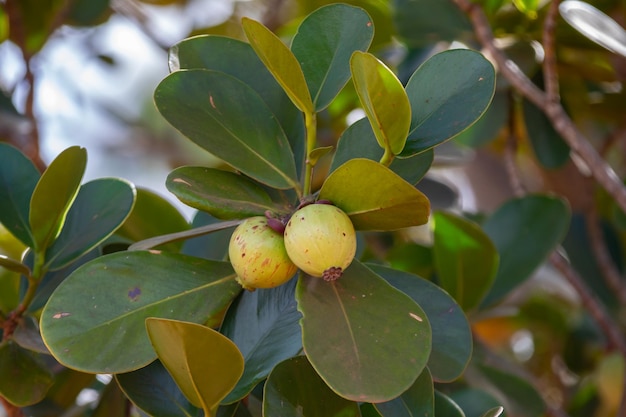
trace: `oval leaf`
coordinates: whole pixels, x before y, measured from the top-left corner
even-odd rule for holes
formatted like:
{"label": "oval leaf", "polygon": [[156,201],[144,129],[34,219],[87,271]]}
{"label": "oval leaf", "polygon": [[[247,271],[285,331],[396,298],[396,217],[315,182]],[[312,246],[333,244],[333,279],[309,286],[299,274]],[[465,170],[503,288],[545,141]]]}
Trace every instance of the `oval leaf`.
{"label": "oval leaf", "polygon": [[392,287],[374,272],[355,260],[339,280],[331,282],[303,275],[299,279],[296,294],[299,309],[303,315],[301,322],[304,350],[310,362],[327,384],[342,397],[356,401],[375,402],[388,401],[400,395],[412,385],[424,368],[431,351],[431,329],[424,311],[406,295]]}
{"label": "oval leaf", "polygon": [[532,103],[524,99],[523,103],[524,121],[526,130],[531,144],[538,161],[545,167],[549,169],[555,169],[561,166],[568,161],[570,154],[570,148],[557,131],[555,130],[553,125],[544,113]]}
{"label": "oval leaf", "polygon": [[147,318],[146,326],[150,340],[161,362],[169,372],[187,398],[193,405],[203,408],[208,416],[215,415],[214,411],[219,403],[235,385],[243,373],[243,357],[234,343],[224,336],[214,330],[199,324],[180,321],[155,318]]}
{"label": "oval leaf", "polygon": [[254,292],[244,291],[240,297],[233,302],[226,315],[220,331],[237,345],[245,359],[245,366],[243,375],[237,385],[223,402],[232,403],[246,396],[261,381],[266,378],[276,364],[299,353],[302,348],[302,340],[299,322],[301,315],[297,310],[294,294],[297,281],[294,279],[283,285],[273,289],[258,289]]}
{"label": "oval leaf", "polygon": [[433,381],[427,367],[411,387],[397,398],[387,402],[375,404],[376,410],[384,417],[415,417],[434,416],[434,392]]}
{"label": "oval leaf", "polygon": [[392,230],[425,224],[428,220],[430,205],[427,197],[388,168],[374,161],[367,159],[356,158],[348,161],[333,172],[325,181],[320,191],[320,199],[326,199],[331,201],[349,215],[356,229],[363,230]]}
{"label": "oval leaf", "polygon": [[411,107],[409,100],[402,84],[391,70],[373,55],[369,53],[356,51],[351,57],[350,66],[355,87],[357,93],[369,120],[376,138],[380,147],[394,155],[399,154],[404,148],[411,123]]}
{"label": "oval leaf", "polygon": [[0,395],[10,403],[16,406],[21,407],[34,404],[42,400],[53,383],[53,377],[50,371],[46,368],[45,364],[38,354],[31,352],[20,347],[12,341],[0,344]]}
{"label": "oval leaf", "polygon": [[492,64],[480,53],[469,50],[456,49],[443,52],[433,56],[420,66],[407,82],[406,91],[411,104],[412,117],[409,136],[401,156],[408,156],[419,153],[438,145],[460,133],[479,119],[489,106],[495,91],[495,71]]}
{"label": "oval leaf", "polygon": [[466,417],[463,411],[458,404],[457,404],[449,397],[439,391],[435,390],[435,404],[436,416],[453,417]]}
{"label": "oval leaf", "polygon": [[61,269],[93,249],[111,235],[120,227],[129,215],[135,202],[135,190],[133,185],[125,181],[112,178],[105,178],[92,181],[81,186],[75,200],[68,213],[61,233],[46,253],[46,266],[51,270]]}
{"label": "oval leaf", "polygon": [[158,359],[147,366],[132,372],[114,375],[124,394],[136,405],[150,415],[157,416],[182,417],[203,417],[203,411],[193,406],[180,390],[166,369]]}
{"label": "oval leaf", "polygon": [[478,225],[458,216],[438,211],[434,216],[435,223],[434,234],[434,257],[437,274],[442,288],[450,293],[465,311],[471,310],[479,304],[489,290],[493,282],[497,271],[499,259],[498,253],[493,243]]}
{"label": "oval leaf", "polygon": [[432,330],[432,351],[428,361],[428,366],[433,378],[438,382],[450,382],[460,377],[471,359],[473,347],[471,329],[463,311],[453,298],[438,286],[429,281],[409,273],[378,265],[367,265],[375,272],[396,288],[411,297],[424,311],[429,319]]}
{"label": "oval leaf", "polygon": [[350,77],[350,57],[354,51],[366,51],[371,44],[374,34],[374,26],[370,17],[364,9],[344,4],[334,4],[321,7],[306,17],[300,25],[292,41],[291,50],[301,65],[316,111],[320,111],[327,107],[348,81]]}
{"label": "oval leaf", "polygon": [[467,417],[474,417],[498,417],[502,412],[503,408],[498,405],[502,403],[499,401],[483,389],[475,388],[462,388],[451,393],[452,400],[462,408]]}
{"label": "oval leaf", "polygon": [[274,212],[281,211],[272,201],[267,192],[260,186],[242,175],[217,169],[201,167],[186,166],[176,169],[169,174],[166,181],[167,189],[175,195],[180,200],[191,207],[205,211],[220,219],[242,218],[262,215],[268,210]]}
{"label": "oval leaf", "polygon": [[299,356],[283,361],[273,369],[266,382],[264,390],[263,416],[326,417],[332,416],[351,417],[361,417],[358,404],[339,396],[329,388],[315,371],[305,356]]}
{"label": "oval leaf", "polygon": [[261,60],[272,74],[298,109],[305,113],[313,114],[315,110],[305,78],[299,63],[295,56],[283,42],[278,37],[262,24],[254,20],[247,18],[242,18],[242,26],[251,45]]}
{"label": "oval leaf", "polygon": [[57,236],[63,226],[68,211],[76,196],[85,170],[87,159],[87,154],[84,148],[75,146],[67,149],[57,156],[48,167],[41,177],[31,197],[30,206],[29,220],[34,239],[35,250],[45,250]]}
{"label": "oval leaf", "polygon": [[571,215],[569,207],[563,199],[557,197],[538,195],[530,195],[522,198],[513,199],[505,203],[483,223],[483,229],[492,240],[500,255],[500,263],[493,286],[483,302],[484,306],[495,303],[528,278],[541,264],[564,238],[569,227]]}
{"label": "oval leaf", "polygon": [[4,143],[0,143],[0,202],[0,223],[25,245],[29,247],[34,247],[34,240],[29,223],[30,199],[40,177],[39,173],[34,165],[24,154],[14,147]]}
{"label": "oval leaf", "polygon": [[[338,142],[336,151],[331,166],[330,173],[343,164],[351,159],[358,158],[365,158],[379,162],[384,152],[378,145],[371,126],[367,118],[363,118],[349,126],[342,134]],[[434,157],[434,153],[432,149],[408,158],[394,158],[389,168],[394,172],[411,184],[415,184],[420,181],[431,167]]]}
{"label": "oval leaf", "polygon": [[279,189],[298,188],[294,158],[289,143],[281,126],[267,105],[255,90],[232,76],[220,72],[201,70],[176,71],[161,81],[155,92],[155,102],[162,115],[175,127],[186,136],[200,146],[247,175],[265,184]]}
{"label": "oval leaf", "polygon": [[[146,333],[144,320],[148,317],[160,317],[201,323],[224,309],[241,289],[235,280],[235,274],[229,263],[210,261],[177,254],[154,251],[150,252],[120,252],[101,257],[81,267],[64,280],[51,297],[43,311],[41,321],[41,332],[46,345],[59,362],[70,368],[95,373],[116,373],[127,372],[143,367],[156,358]],[[124,346],[124,354],[120,355],[119,347]]]}

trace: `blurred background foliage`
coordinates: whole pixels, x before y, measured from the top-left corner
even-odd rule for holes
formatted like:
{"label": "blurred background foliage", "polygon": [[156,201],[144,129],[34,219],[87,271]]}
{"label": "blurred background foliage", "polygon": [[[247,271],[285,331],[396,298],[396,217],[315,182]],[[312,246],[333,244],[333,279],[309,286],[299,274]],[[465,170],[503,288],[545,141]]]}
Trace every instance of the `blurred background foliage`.
{"label": "blurred background foliage", "polygon": [[[217,159],[207,160],[157,113],[151,97],[155,87],[168,72],[167,50],[183,38],[201,34],[218,34],[245,39],[239,20],[245,15],[261,21],[288,42],[303,17],[330,0],[0,0],[0,140],[19,147],[42,169],[62,150],[72,145],[86,146],[90,157],[86,178],[120,175],[171,200],[163,185],[168,171],[183,164],[220,165]],[[532,192],[550,192],[567,198],[574,217],[563,245],[574,267],[622,328],[626,325],[622,278],[626,251],[626,218],[608,195],[594,184],[584,163],[575,156],[544,115],[516,93],[506,79],[499,77],[492,107],[477,124],[435,151],[435,163],[420,187],[431,199],[435,208],[457,211],[479,220],[513,196],[509,164],[515,165],[523,187]],[[472,319],[476,355],[529,379],[548,404],[565,410],[572,416],[615,416],[623,397],[624,359],[613,351],[581,303],[581,296],[564,281],[557,270],[547,264],[501,304]],[[621,179],[626,175],[626,57],[600,46],[559,18],[556,29],[556,51],[562,103],[574,122]],[[428,56],[451,47],[482,48],[475,38],[471,22],[452,0],[356,0],[346,2],[365,8],[375,22],[376,34],[371,50],[396,70],[403,82]],[[498,44],[529,78],[541,86],[542,35],[543,23],[549,0],[476,0],[487,14]],[[429,229],[419,229],[377,238],[364,257],[432,279],[433,263]],[[351,83],[319,118],[320,145],[334,145],[347,125],[363,116]],[[87,408],[109,380],[104,377],[95,380],[64,370],[66,379],[75,378],[76,392],[56,390],[49,395],[67,408],[81,391],[77,404]],[[588,2],[624,26],[626,19],[626,4],[621,0],[592,0]],[[16,306],[6,305],[18,290],[4,268],[0,272],[0,307],[6,312]],[[0,252],[16,258],[23,249],[7,232],[0,230]],[[520,394],[518,402],[508,409],[508,415],[536,415],[528,403],[533,397]],[[492,377],[480,386],[515,384],[509,379],[502,383],[497,373],[472,373],[470,368],[465,379]],[[451,397],[471,410],[472,391],[451,391]],[[607,264],[618,274],[622,291],[606,284]],[[179,216],[168,216],[177,222],[172,231],[185,222]],[[188,219],[193,214],[177,206]]]}

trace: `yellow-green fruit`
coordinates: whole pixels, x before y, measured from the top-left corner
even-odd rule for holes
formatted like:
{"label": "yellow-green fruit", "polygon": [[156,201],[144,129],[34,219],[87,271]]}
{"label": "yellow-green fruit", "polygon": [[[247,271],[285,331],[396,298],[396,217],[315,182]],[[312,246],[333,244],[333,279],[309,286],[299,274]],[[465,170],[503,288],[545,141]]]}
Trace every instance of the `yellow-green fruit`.
{"label": "yellow-green fruit", "polygon": [[339,278],[344,270],[349,266],[353,259],[356,251],[356,234],[350,218],[342,210],[335,206],[326,204],[312,204],[304,207],[294,213],[287,224],[284,235],[285,247],[290,258],[303,272],[315,277],[322,277],[327,280],[333,280]]}
{"label": "yellow-green fruit", "polygon": [[296,273],[297,267],[290,259],[287,254],[284,243],[283,236],[270,228],[267,224],[267,218],[258,216],[247,219],[236,228],[231,237],[229,247],[229,253],[230,261],[238,277],[238,281],[245,289],[252,290],[258,288],[273,288],[286,282]]}

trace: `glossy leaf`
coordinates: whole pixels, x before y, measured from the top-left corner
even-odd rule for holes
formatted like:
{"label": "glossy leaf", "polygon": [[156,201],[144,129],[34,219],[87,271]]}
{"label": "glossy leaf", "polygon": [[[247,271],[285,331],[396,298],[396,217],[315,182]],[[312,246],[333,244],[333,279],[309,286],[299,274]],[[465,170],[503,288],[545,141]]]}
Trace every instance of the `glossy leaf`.
{"label": "glossy leaf", "polygon": [[375,402],[389,401],[406,391],[415,381],[426,365],[431,349],[431,329],[424,311],[406,295],[386,283],[384,279],[356,260],[344,272],[340,279],[330,282],[304,275],[299,278],[296,294],[299,309],[303,316],[301,321],[304,350],[310,362],[326,383],[342,397],[356,401]]}
{"label": "glossy leaf", "polygon": [[133,185],[125,181],[112,178],[105,178],[92,181],[81,186],[75,200],[67,214],[63,229],[46,254],[46,267],[52,270],[63,268],[93,249],[111,235],[122,225],[131,212],[135,201],[135,190]]}
{"label": "glossy leaf", "polygon": [[411,387],[398,397],[388,402],[379,403],[374,405],[382,417],[427,417],[434,416],[434,394],[433,381],[427,367]]}
{"label": "glossy leaf", "polygon": [[350,77],[350,57],[354,51],[366,51],[371,44],[374,34],[374,27],[370,17],[364,9],[344,4],[332,4],[320,8],[308,15],[299,26],[291,45],[291,50],[300,64],[306,80],[316,111],[320,111],[327,107],[348,81]]}
{"label": "glossy leaf", "polygon": [[255,90],[276,117],[290,141],[296,160],[296,165],[299,170],[302,166],[305,154],[304,147],[304,118],[269,71],[255,53],[250,44],[228,37],[207,35],[191,37],[180,42],[170,49],[170,67],[171,71],[183,69],[205,69],[218,71],[231,75],[240,80]]}
{"label": "glossy leaf", "polygon": [[192,405],[182,392],[166,369],[159,360],[155,361],[145,367],[129,373],[116,374],[115,378],[126,396],[138,407],[150,415],[176,417],[203,417],[203,411]]}
{"label": "glossy leaf", "polygon": [[497,406],[485,412],[481,417],[498,417],[502,415],[504,411],[504,408],[501,406]]}
{"label": "glossy leaf", "polygon": [[253,292],[245,291],[233,302],[227,313],[220,331],[237,345],[245,359],[245,366],[243,375],[237,385],[223,402],[232,403],[244,397],[261,381],[266,378],[275,365],[286,359],[296,355],[302,348],[302,339],[299,321],[302,315],[297,311],[294,295],[296,279],[274,289],[258,289]]}
{"label": "glossy leaf", "polygon": [[26,276],[30,276],[30,268],[22,263],[16,260],[10,258],[6,256],[0,254],[0,267],[5,268],[10,271],[12,271]]}
{"label": "glossy leaf", "polygon": [[532,103],[525,99],[523,103],[524,121],[526,130],[531,144],[538,161],[546,168],[550,169],[554,169],[559,167],[569,160],[570,153],[570,149],[567,144],[555,129],[545,114]]}
{"label": "glossy leaf", "polygon": [[10,341],[0,344],[0,395],[10,403],[17,406],[21,407],[37,403],[45,397],[46,393],[53,383],[53,378],[51,373],[46,367],[41,358],[36,354],[22,348],[13,342]]}
{"label": "glossy leaf", "polygon": [[280,363],[273,369],[268,378],[264,389],[263,416],[323,417],[361,417],[358,404],[339,396],[329,388],[315,371],[305,356],[298,356],[286,360]]}
{"label": "glossy leaf", "polygon": [[421,65],[410,78],[406,86],[406,91],[411,104],[412,117],[409,135],[406,145],[401,155],[408,156],[425,151],[446,141],[465,130],[480,118],[489,106],[495,91],[495,71],[493,65],[481,54],[471,50],[458,49],[442,52],[433,56]]}
{"label": "glossy leaf", "polygon": [[454,140],[467,146],[477,148],[484,146],[493,141],[498,137],[498,133],[502,130],[509,116],[510,97],[507,91],[496,91],[489,107],[483,115],[472,125],[467,129],[455,136]]}
{"label": "glossy leaf", "polygon": [[[146,334],[144,320],[148,317],[160,317],[202,323],[225,308],[241,289],[235,280],[235,275],[229,263],[211,261],[175,254],[156,251],[138,252],[120,252],[101,257],[81,267],[63,281],[51,297],[43,311],[41,321],[41,331],[46,345],[59,362],[70,368],[95,373],[122,373],[141,368],[156,358]],[[125,354],[120,356],[119,346],[124,346]]]}
{"label": "glossy leaf", "polygon": [[[226,260],[230,238],[234,229],[234,225],[232,228],[222,230],[186,240],[183,245],[182,253],[192,256],[219,261]],[[219,220],[204,212],[198,211],[193,218],[192,223],[192,228],[195,228],[219,223]]]}
{"label": "glossy leaf", "polygon": [[453,400],[462,408],[466,416],[467,417],[496,417],[503,412],[499,401],[492,395],[482,389],[470,387],[454,391],[450,395]]}
{"label": "glossy leaf", "polygon": [[513,199],[505,203],[483,223],[483,229],[493,242],[500,255],[500,262],[496,278],[490,291],[483,302],[484,306],[492,304],[500,300],[516,287],[527,279],[541,264],[564,238],[567,232],[570,221],[570,209],[565,201],[557,197],[541,195],[530,195],[525,197]]}
{"label": "glossy leaf", "polygon": [[482,300],[491,287],[498,269],[499,255],[494,244],[478,225],[468,220],[449,213],[437,212],[434,216],[435,223],[433,252],[438,278],[443,289],[450,293],[465,311],[475,308]]}
{"label": "glossy leaf", "polygon": [[381,148],[394,155],[399,154],[404,148],[411,123],[411,107],[409,100],[402,84],[391,70],[373,55],[365,52],[355,52],[350,61],[350,66],[355,87],[357,93],[369,120],[375,136]]}
{"label": "glossy leaf", "polygon": [[418,190],[388,168],[369,159],[356,158],[347,162],[331,173],[325,181],[320,191],[320,199],[328,199],[348,214],[356,230],[391,230],[424,224],[428,221],[430,206],[428,199]]}
{"label": "glossy leaf", "polygon": [[319,160],[321,158],[326,155],[331,151],[333,150],[333,146],[324,146],[326,147],[321,147],[313,149],[310,153],[309,152],[308,159],[309,163],[313,166],[315,166]]}
{"label": "glossy leaf", "polygon": [[305,113],[312,114],[315,110],[307,84],[303,72],[297,59],[285,44],[273,33],[259,22],[248,18],[242,18],[242,25],[250,44],[266,67],[272,74],[298,109]]}
{"label": "glossy leaf", "polygon": [[436,285],[415,275],[378,265],[368,265],[372,270],[381,276],[396,288],[412,298],[425,312],[432,328],[432,351],[428,361],[428,368],[432,374],[432,378],[438,382],[450,382],[460,377],[463,373],[472,355],[472,336],[470,327],[466,317],[460,306],[446,292]]}
{"label": "glossy leaf", "polygon": [[[349,160],[355,158],[365,158],[379,162],[384,152],[378,145],[370,123],[367,118],[363,118],[349,126],[342,134],[338,142],[336,151],[329,171],[333,171]],[[394,172],[411,184],[415,184],[420,181],[430,168],[434,158],[434,153],[432,149],[408,158],[395,158],[389,167]]]}
{"label": "glossy leaf", "polygon": [[463,411],[451,398],[439,391],[435,390],[435,417],[466,417]]}
{"label": "glossy leaf", "polygon": [[233,342],[216,331],[200,324],[157,318],[147,318],[146,327],[152,344],[161,362],[169,372],[189,401],[197,407],[203,408],[208,416],[214,416],[218,404],[236,384],[242,374],[244,364],[243,357]]}
{"label": "glossy leaf", "polygon": [[30,200],[33,192],[40,177],[39,173],[33,163],[22,153],[14,147],[4,143],[0,143],[0,202],[0,223],[25,245],[31,247],[35,246],[29,222]]}
{"label": "glossy leaf", "polygon": [[34,246],[36,250],[45,250],[58,235],[65,221],[67,213],[77,194],[86,167],[87,155],[85,148],[75,146],[67,149],[57,156],[48,167],[41,177],[33,192],[30,203],[29,221],[34,240]]}
{"label": "glossy leaf", "polygon": [[261,186],[241,175],[234,173],[212,168],[185,166],[176,169],[169,174],[166,183],[168,190],[184,203],[194,208],[205,211],[220,219],[242,218],[262,215],[268,210],[275,212],[280,210],[272,201],[269,195]]}
{"label": "glossy leaf", "polygon": [[295,162],[289,143],[281,126],[267,105],[255,90],[236,78],[221,72],[201,70],[188,70],[174,72],[161,81],[155,92],[155,101],[160,112],[170,123],[186,136],[200,146],[243,173],[267,185],[280,189],[297,188]]}

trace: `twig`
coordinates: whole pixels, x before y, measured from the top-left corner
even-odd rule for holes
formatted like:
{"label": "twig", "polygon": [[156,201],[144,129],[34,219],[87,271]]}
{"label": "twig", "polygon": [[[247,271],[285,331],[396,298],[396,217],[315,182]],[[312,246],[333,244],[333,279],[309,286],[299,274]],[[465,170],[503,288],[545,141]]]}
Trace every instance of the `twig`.
{"label": "twig", "polygon": [[520,69],[512,60],[508,59],[502,51],[495,45],[494,36],[486,16],[480,5],[474,3],[470,0],[454,0],[458,7],[467,13],[473,25],[476,36],[485,49],[489,52],[498,66],[501,74],[525,97],[543,111],[550,120],[556,130],[568,144],[573,152],[577,153],[587,165],[596,181],[612,196],[622,211],[626,213],[626,189],[611,167],[604,161],[582,133],[576,127],[559,102],[549,102],[547,94],[538,88]]}
{"label": "twig", "polygon": [[6,412],[7,416],[8,417],[23,417],[25,416],[23,412],[19,407],[15,406],[7,401],[4,397],[0,396],[0,401]]}
{"label": "twig", "polygon": [[518,147],[517,128],[516,130],[517,122],[515,107],[515,102],[512,91],[509,91],[508,98],[509,105],[508,118],[508,129],[505,147],[504,150],[504,165],[508,175],[509,180],[515,196],[520,197],[526,194],[526,190],[520,177],[515,159]]}
{"label": "twig", "polygon": [[558,7],[561,0],[552,0],[545,18],[543,26],[542,40],[544,52],[543,68],[544,84],[547,102],[558,104],[560,102],[559,91],[559,84],[557,68],[557,63],[555,45],[555,38],[556,20],[558,13]]}

